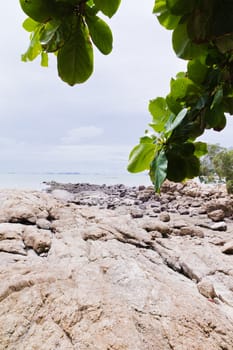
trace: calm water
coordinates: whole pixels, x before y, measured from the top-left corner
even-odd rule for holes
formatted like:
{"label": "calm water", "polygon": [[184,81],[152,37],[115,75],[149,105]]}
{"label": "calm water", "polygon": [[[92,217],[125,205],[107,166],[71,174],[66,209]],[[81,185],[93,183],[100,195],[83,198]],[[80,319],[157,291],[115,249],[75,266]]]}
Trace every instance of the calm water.
{"label": "calm water", "polygon": [[0,188],[15,189],[31,189],[40,190],[47,187],[42,183],[45,181],[55,181],[63,183],[83,183],[85,182],[95,184],[105,184],[109,185],[118,184],[124,184],[129,186],[146,185],[151,185],[149,178],[147,174],[130,174],[126,173],[122,174],[102,174],[98,173],[94,174],[86,173],[0,173]]}

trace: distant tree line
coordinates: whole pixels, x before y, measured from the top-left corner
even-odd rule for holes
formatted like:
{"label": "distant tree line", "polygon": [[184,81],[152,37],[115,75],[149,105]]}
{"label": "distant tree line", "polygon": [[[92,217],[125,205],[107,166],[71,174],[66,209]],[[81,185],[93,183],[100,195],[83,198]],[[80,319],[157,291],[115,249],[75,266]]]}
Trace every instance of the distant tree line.
{"label": "distant tree line", "polygon": [[233,193],[233,149],[229,149],[224,147],[222,147],[218,144],[208,144],[208,154],[202,157],[201,161],[200,174],[199,178],[203,182],[209,183],[210,182],[225,182],[227,189],[228,193]]}

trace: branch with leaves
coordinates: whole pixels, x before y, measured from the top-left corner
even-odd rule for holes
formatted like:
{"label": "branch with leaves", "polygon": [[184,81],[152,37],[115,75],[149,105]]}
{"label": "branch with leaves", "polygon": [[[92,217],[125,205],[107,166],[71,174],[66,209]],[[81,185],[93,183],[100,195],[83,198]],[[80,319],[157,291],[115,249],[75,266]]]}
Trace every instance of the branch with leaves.
{"label": "branch with leaves", "polygon": [[115,14],[120,4],[120,0],[95,0],[95,2],[91,0],[19,0],[23,10],[29,17],[24,21],[23,25],[24,29],[30,32],[30,44],[28,50],[22,56],[22,61],[31,61],[40,55],[41,57],[41,66],[48,66],[48,53],[55,53],[57,57],[57,63],[58,73],[61,79],[72,86],[84,82],[90,77],[93,72],[94,59],[93,48],[93,44],[97,47],[102,54],[107,55],[112,51],[112,45],[113,39],[111,30],[107,23],[97,15],[99,11],[110,18]]}
{"label": "branch with leaves", "polygon": [[164,27],[173,31],[172,40],[173,48],[177,56],[188,61],[186,72],[178,73],[175,79],[171,79],[170,92],[165,98],[160,97],[149,102],[149,110],[152,116],[152,123],[148,124],[152,128],[153,133],[146,131],[145,135],[140,139],[140,143],[130,152],[128,170],[134,172],[149,170],[150,177],[157,191],[159,191],[162,184],[166,178],[172,181],[178,182],[198,176],[200,169],[200,159],[207,151],[206,143],[195,142],[196,138],[203,134],[206,129],[213,129],[220,132],[226,125],[226,113],[233,114],[233,2],[228,0],[219,1],[215,0],[156,0],[153,12],[158,16],[158,20]]}

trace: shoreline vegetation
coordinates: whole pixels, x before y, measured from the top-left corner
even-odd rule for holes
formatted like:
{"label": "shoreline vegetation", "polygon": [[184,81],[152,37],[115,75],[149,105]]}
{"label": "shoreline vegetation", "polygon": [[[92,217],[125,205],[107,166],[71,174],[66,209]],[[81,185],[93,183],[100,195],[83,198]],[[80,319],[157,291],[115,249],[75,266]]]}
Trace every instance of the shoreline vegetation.
{"label": "shoreline vegetation", "polygon": [[154,192],[153,186],[95,185],[87,183],[63,184],[52,181],[47,183],[44,191],[0,190],[0,349],[39,350],[53,350],[58,348],[67,350],[86,349],[98,350],[117,349],[137,350],[154,349],[162,350],[169,349],[218,350],[233,348],[233,271],[232,267],[233,247],[233,196],[227,195],[225,185],[203,185],[192,181],[182,184],[165,182],[160,195]]}

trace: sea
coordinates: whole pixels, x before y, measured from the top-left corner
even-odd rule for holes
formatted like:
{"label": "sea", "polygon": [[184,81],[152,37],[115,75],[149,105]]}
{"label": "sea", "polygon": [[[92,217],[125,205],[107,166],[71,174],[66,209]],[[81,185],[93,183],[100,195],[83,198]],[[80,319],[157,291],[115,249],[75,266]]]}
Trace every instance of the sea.
{"label": "sea", "polygon": [[72,172],[27,172],[23,173],[17,172],[7,172],[3,173],[0,173],[0,189],[15,189],[38,190],[45,190],[47,186],[45,183],[47,182],[54,181],[61,183],[84,183],[97,184],[101,185],[104,184],[108,185],[123,184],[127,186],[134,186],[143,185],[147,186],[151,184],[149,177],[147,173],[131,174],[126,172],[124,173],[92,173],[84,172],[86,173]]}

